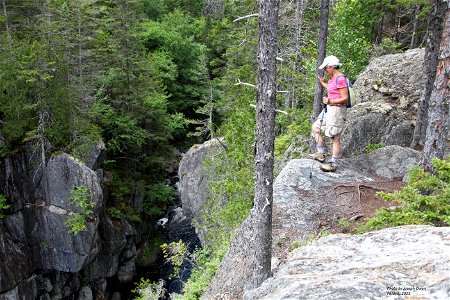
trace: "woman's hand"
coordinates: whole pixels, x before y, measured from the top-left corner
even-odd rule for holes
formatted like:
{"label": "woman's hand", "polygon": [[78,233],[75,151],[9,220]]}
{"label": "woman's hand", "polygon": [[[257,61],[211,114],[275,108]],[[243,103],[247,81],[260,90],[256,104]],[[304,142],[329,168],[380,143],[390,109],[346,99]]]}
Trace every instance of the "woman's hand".
{"label": "woman's hand", "polygon": [[319,77],[318,75],[318,78],[321,84],[325,84],[325,74],[323,77]]}
{"label": "woman's hand", "polygon": [[318,76],[317,78],[318,78],[321,84],[324,88],[327,88],[327,83],[325,83],[325,76],[321,77]]}
{"label": "woman's hand", "polygon": [[323,97],[323,104],[328,104],[329,98],[327,97]]}

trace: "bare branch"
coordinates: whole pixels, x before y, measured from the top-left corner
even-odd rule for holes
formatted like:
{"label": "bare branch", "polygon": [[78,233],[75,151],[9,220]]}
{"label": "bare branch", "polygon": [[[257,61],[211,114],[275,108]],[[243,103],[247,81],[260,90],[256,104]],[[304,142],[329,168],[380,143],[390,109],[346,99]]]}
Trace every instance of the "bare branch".
{"label": "bare branch", "polygon": [[238,82],[233,85],[244,85],[249,86],[255,89],[256,89],[256,86],[252,84],[244,82],[241,82],[239,78],[238,81]]}
{"label": "bare branch", "polygon": [[266,200],[266,203],[263,208],[261,212],[264,212],[265,208],[270,205],[270,203],[268,199],[269,198],[264,199]]}
{"label": "bare branch", "polygon": [[254,14],[252,14],[240,17],[232,21],[234,22],[247,18],[253,17],[257,17],[260,15],[256,13]]}
{"label": "bare branch", "polygon": [[[275,112],[278,113],[282,113],[286,115],[288,115],[288,112],[276,109],[275,108]],[[252,104],[250,104],[250,106],[256,108],[256,105]]]}

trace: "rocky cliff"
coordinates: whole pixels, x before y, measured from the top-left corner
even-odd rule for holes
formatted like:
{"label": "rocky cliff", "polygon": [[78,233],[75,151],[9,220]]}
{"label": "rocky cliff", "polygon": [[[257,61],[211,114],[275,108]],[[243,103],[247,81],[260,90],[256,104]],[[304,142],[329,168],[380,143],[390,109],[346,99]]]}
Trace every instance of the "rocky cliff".
{"label": "rocky cliff", "polygon": [[[99,169],[95,171],[67,154],[49,156],[44,169],[40,163],[41,156],[38,148],[30,144],[14,155],[3,159],[0,163],[0,194],[4,195],[11,206],[7,214],[0,222],[0,299],[59,299],[67,297],[71,299],[106,299],[107,278],[114,277],[121,281],[130,281],[135,271],[136,249],[136,230],[124,220],[112,222],[104,212],[105,199],[103,189],[103,171]],[[87,230],[73,236],[64,222],[82,212],[80,208],[69,202],[71,189],[81,186],[87,187],[90,195],[88,202],[93,203],[92,213],[86,219]],[[92,167],[96,166],[104,145],[100,143],[95,145],[88,163]]]}
{"label": "rocky cliff", "polygon": [[[182,204],[183,210],[187,217],[192,219],[195,221],[200,221],[200,212],[202,204],[208,199],[208,190],[212,172],[207,168],[207,161],[214,159],[216,154],[223,150],[223,147],[220,140],[215,139],[206,142],[200,145],[196,145],[192,147],[183,156],[179,166],[178,173],[179,180],[178,185],[178,190]],[[204,233],[200,230],[196,228],[196,232],[202,243],[204,243]]]}
{"label": "rocky cliff", "polygon": [[[292,244],[299,243],[319,235],[323,232],[332,230],[340,221],[345,220],[349,226],[359,218],[371,216],[375,208],[389,205],[382,200],[374,197],[375,191],[383,190],[388,192],[399,188],[408,169],[419,162],[420,153],[411,149],[398,146],[389,146],[374,151],[370,153],[343,160],[337,173],[325,173],[320,171],[318,162],[308,159],[291,160],[277,177],[274,184],[273,221],[273,242],[272,246],[273,254],[272,264],[276,269],[282,261],[289,261],[289,250]],[[226,294],[226,299],[242,299],[244,291],[249,290],[251,274],[251,261],[254,257],[253,250],[245,245],[252,235],[251,229],[255,226],[251,212],[249,216],[239,229],[213,280],[202,299],[215,299]]]}

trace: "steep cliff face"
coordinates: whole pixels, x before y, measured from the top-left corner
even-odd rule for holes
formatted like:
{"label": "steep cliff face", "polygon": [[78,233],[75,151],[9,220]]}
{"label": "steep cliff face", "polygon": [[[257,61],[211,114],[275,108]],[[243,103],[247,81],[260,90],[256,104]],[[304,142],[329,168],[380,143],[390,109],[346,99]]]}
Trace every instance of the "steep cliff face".
{"label": "steep cliff face", "polygon": [[[212,178],[212,176],[205,163],[208,160],[214,159],[214,156],[219,152],[223,150],[223,147],[217,139],[205,142],[204,144],[194,146],[187,152],[183,155],[178,172],[179,181],[178,186],[178,190],[182,204],[183,210],[188,218],[198,221],[200,220],[200,212],[202,205],[208,198],[209,185]],[[196,231],[202,243],[204,243],[204,233],[200,230],[197,229]]]}
{"label": "steep cliff face", "polygon": [[[120,280],[126,281],[131,279],[134,273],[136,254],[135,240],[136,232],[131,225],[124,221],[114,223],[104,214],[104,199],[101,170],[94,171],[67,154],[53,156],[49,158],[44,169],[39,164],[40,155],[33,145],[28,145],[25,150],[0,162],[0,194],[4,194],[11,206],[8,213],[0,223],[0,299],[44,299],[81,296],[81,299],[92,299],[92,297],[105,297],[106,285],[106,278],[115,276]],[[87,230],[74,235],[69,233],[69,229],[64,223],[70,218],[81,212],[80,208],[69,202],[70,192],[73,188],[81,186],[87,187],[91,196],[88,201],[94,203],[93,212],[86,220]],[[102,151],[94,152],[90,160],[91,167],[95,165]]]}

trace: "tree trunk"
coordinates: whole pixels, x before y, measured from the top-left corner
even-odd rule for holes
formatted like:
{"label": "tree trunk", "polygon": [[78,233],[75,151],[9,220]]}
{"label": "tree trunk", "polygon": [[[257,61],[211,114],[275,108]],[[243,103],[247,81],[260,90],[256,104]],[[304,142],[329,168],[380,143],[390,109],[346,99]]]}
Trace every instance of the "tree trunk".
{"label": "tree trunk", "polygon": [[424,61],[422,67],[424,71],[424,85],[418,105],[415,129],[410,147],[412,148],[416,148],[424,142],[428,116],[428,104],[433,88],[434,81],[435,83],[437,63],[438,65],[439,44],[442,36],[443,26],[443,19],[445,12],[446,6],[445,2],[438,0],[433,0],[432,7],[429,14],[427,28],[427,35],[428,39],[427,43],[427,47],[425,51]]}
{"label": "tree trunk", "polygon": [[318,46],[317,68],[316,75],[316,81],[314,97],[313,112],[313,116],[315,120],[320,113],[322,109],[322,97],[323,93],[321,84],[317,77],[322,77],[324,73],[323,70],[319,70],[318,68],[325,58],[327,41],[328,23],[329,8],[330,4],[329,0],[321,0],[321,7],[320,26]]}
{"label": "tree trunk", "polygon": [[410,48],[412,49],[417,47],[417,43],[418,39],[417,37],[418,33],[419,21],[419,15],[422,8],[422,5],[417,5],[416,9],[415,9],[413,26],[413,30],[411,39]]}
{"label": "tree trunk", "polygon": [[433,172],[431,160],[436,157],[443,160],[448,137],[450,92],[448,85],[450,81],[450,1],[447,4],[444,28],[441,39],[438,63],[433,91],[430,98],[429,115],[429,119],[427,128],[425,145],[421,160],[421,164],[425,171]]}
{"label": "tree trunk", "polygon": [[[294,50],[295,60],[292,67],[293,72],[295,73],[299,72],[300,68],[300,62],[302,58],[300,51],[300,43],[301,31],[303,26],[304,20],[304,10],[307,5],[308,0],[296,0],[295,15],[295,21],[294,44]],[[285,108],[288,109],[294,108],[299,101],[296,99],[297,93],[296,81],[291,74],[288,78],[289,85],[288,90],[289,92],[286,96],[285,104]]]}
{"label": "tree trunk", "polygon": [[400,40],[400,36],[401,20],[401,14],[400,7],[398,7],[396,11],[395,18],[395,28],[394,39],[397,44]]}
{"label": "tree trunk", "polygon": [[259,61],[257,85],[256,122],[255,145],[256,149],[255,160],[255,196],[253,209],[255,214],[256,229],[253,248],[255,252],[253,270],[253,278],[252,283],[253,287],[259,286],[263,281],[269,277],[271,269],[272,227],[273,179],[274,149],[274,138],[276,91],[276,67],[277,45],[277,23],[278,11],[277,0],[260,0],[259,7],[259,36],[258,55]]}
{"label": "tree trunk", "polygon": [[11,35],[9,26],[8,15],[7,11],[6,0],[3,0],[2,3],[3,7],[4,19],[6,34],[7,40],[7,44],[9,48],[10,51],[12,47],[11,39]]}

